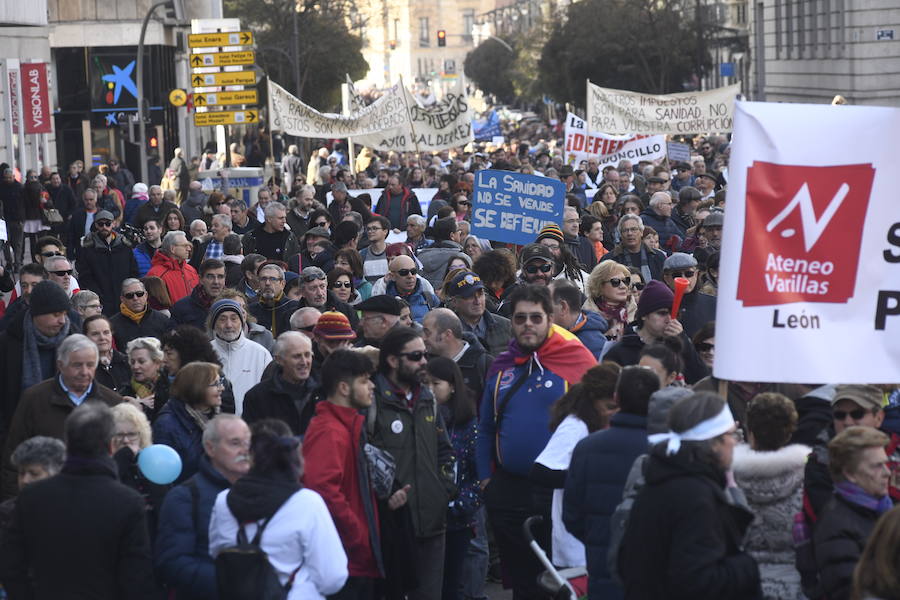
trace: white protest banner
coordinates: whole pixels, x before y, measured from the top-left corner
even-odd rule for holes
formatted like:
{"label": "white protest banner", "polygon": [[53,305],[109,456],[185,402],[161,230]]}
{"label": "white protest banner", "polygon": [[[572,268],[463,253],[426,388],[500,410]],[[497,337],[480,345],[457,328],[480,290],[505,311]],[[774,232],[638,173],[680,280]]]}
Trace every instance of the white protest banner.
{"label": "white protest banner", "polygon": [[[717,302],[715,374],[719,378],[744,381],[808,383],[896,383],[900,374],[900,228],[895,191],[900,187],[894,140],[900,135],[900,110],[893,108],[737,102]],[[852,137],[857,142],[848,146],[833,141]]]}
{"label": "white protest banner", "polygon": [[483,239],[524,245],[533,242],[542,228],[549,224],[561,225],[565,198],[565,186],[561,181],[545,177],[498,170],[482,170],[477,172],[472,206],[471,234]]}
{"label": "white protest banner", "polygon": [[565,128],[565,162],[577,168],[581,162],[593,158],[598,159],[598,165],[601,169],[608,164],[617,165],[620,160],[629,159],[635,164],[641,160],[657,161],[666,157],[665,136],[660,135],[656,136],[634,135],[615,136],[594,132],[588,132],[586,122],[572,113],[568,113]]}
{"label": "white protest banner", "polygon": [[621,134],[673,134],[720,133],[732,131],[734,103],[737,95],[740,91],[740,84],[704,91],[659,95],[653,95],[599,87],[587,81],[587,123],[589,130]]}

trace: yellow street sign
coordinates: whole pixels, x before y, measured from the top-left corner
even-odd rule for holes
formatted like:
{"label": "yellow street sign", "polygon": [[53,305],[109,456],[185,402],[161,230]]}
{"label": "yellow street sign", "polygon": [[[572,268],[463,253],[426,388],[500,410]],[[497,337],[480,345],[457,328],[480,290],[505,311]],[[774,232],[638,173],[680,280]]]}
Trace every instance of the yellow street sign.
{"label": "yellow street sign", "polygon": [[194,93],[193,104],[198,107],[206,106],[225,105],[256,104],[258,100],[257,90],[248,90],[227,92],[205,93]]}
{"label": "yellow street sign", "polygon": [[258,119],[258,110],[245,110],[243,111],[224,111],[197,113],[194,114],[194,124],[199,127],[206,126],[236,124],[255,123]]}
{"label": "yellow street sign", "polygon": [[171,104],[178,107],[182,106],[186,103],[187,99],[187,95],[185,90],[179,89],[173,89],[170,93],[168,97]]}
{"label": "yellow street sign", "polygon": [[192,68],[208,67],[247,65],[254,64],[255,60],[255,53],[252,51],[238,51],[236,52],[208,53],[198,54],[192,54],[190,60],[190,64]]}
{"label": "yellow street sign", "polygon": [[212,47],[237,46],[249,45],[253,44],[253,36],[252,32],[246,31],[240,32],[212,33],[189,34],[188,38],[190,48]]}
{"label": "yellow street sign", "polygon": [[254,85],[256,82],[256,74],[252,71],[238,71],[236,72],[206,73],[194,73],[191,77],[191,82],[194,88],[203,87],[230,86],[237,85]]}

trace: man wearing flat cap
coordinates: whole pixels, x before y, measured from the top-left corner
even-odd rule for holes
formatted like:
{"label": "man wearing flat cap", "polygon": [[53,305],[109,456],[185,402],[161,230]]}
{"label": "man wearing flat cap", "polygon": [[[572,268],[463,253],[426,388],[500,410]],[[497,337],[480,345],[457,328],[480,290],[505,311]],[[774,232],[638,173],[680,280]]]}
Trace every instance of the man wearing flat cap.
{"label": "man wearing flat cap", "polygon": [[362,315],[361,328],[362,335],[359,336],[354,344],[355,347],[373,346],[378,347],[385,336],[399,321],[402,309],[402,304],[396,297],[385,295],[375,295],[356,305]]}
{"label": "man wearing flat cap", "polygon": [[683,326],[685,334],[691,338],[708,322],[716,320],[716,298],[707,294],[700,292],[698,284],[699,276],[699,269],[697,260],[692,256],[686,253],[676,252],[666,259],[663,265],[663,280],[668,287],[674,291],[675,287],[674,279],[681,278],[686,279],[688,283],[677,318]]}

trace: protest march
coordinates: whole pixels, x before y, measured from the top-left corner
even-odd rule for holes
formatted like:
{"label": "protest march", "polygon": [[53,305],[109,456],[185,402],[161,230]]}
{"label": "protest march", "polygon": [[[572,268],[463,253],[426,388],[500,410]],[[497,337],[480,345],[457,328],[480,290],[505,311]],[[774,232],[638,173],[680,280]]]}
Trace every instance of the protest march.
{"label": "protest march", "polygon": [[900,598],[900,508],[900,227],[892,191],[900,188],[892,143],[900,134],[900,109],[884,107],[746,101],[739,84],[656,95],[584,82],[583,103],[559,108],[559,119],[494,105],[456,72],[428,102],[419,83],[398,79],[372,93],[347,84],[342,112],[321,111],[293,94],[294,87],[267,75],[262,86],[264,124],[190,156],[178,148],[147,176],[116,158],[21,170],[11,153],[0,160],[0,598],[403,600],[699,599],[864,600]]}

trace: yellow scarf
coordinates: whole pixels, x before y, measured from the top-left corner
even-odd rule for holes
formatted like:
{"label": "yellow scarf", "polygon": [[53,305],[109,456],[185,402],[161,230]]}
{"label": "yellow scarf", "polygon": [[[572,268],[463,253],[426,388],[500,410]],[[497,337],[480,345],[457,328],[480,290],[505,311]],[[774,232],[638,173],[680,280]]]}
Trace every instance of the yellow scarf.
{"label": "yellow scarf", "polygon": [[120,304],[120,312],[125,316],[137,324],[139,324],[145,315],[147,311],[146,305],[144,310],[138,313],[133,312],[128,308],[124,302]]}

